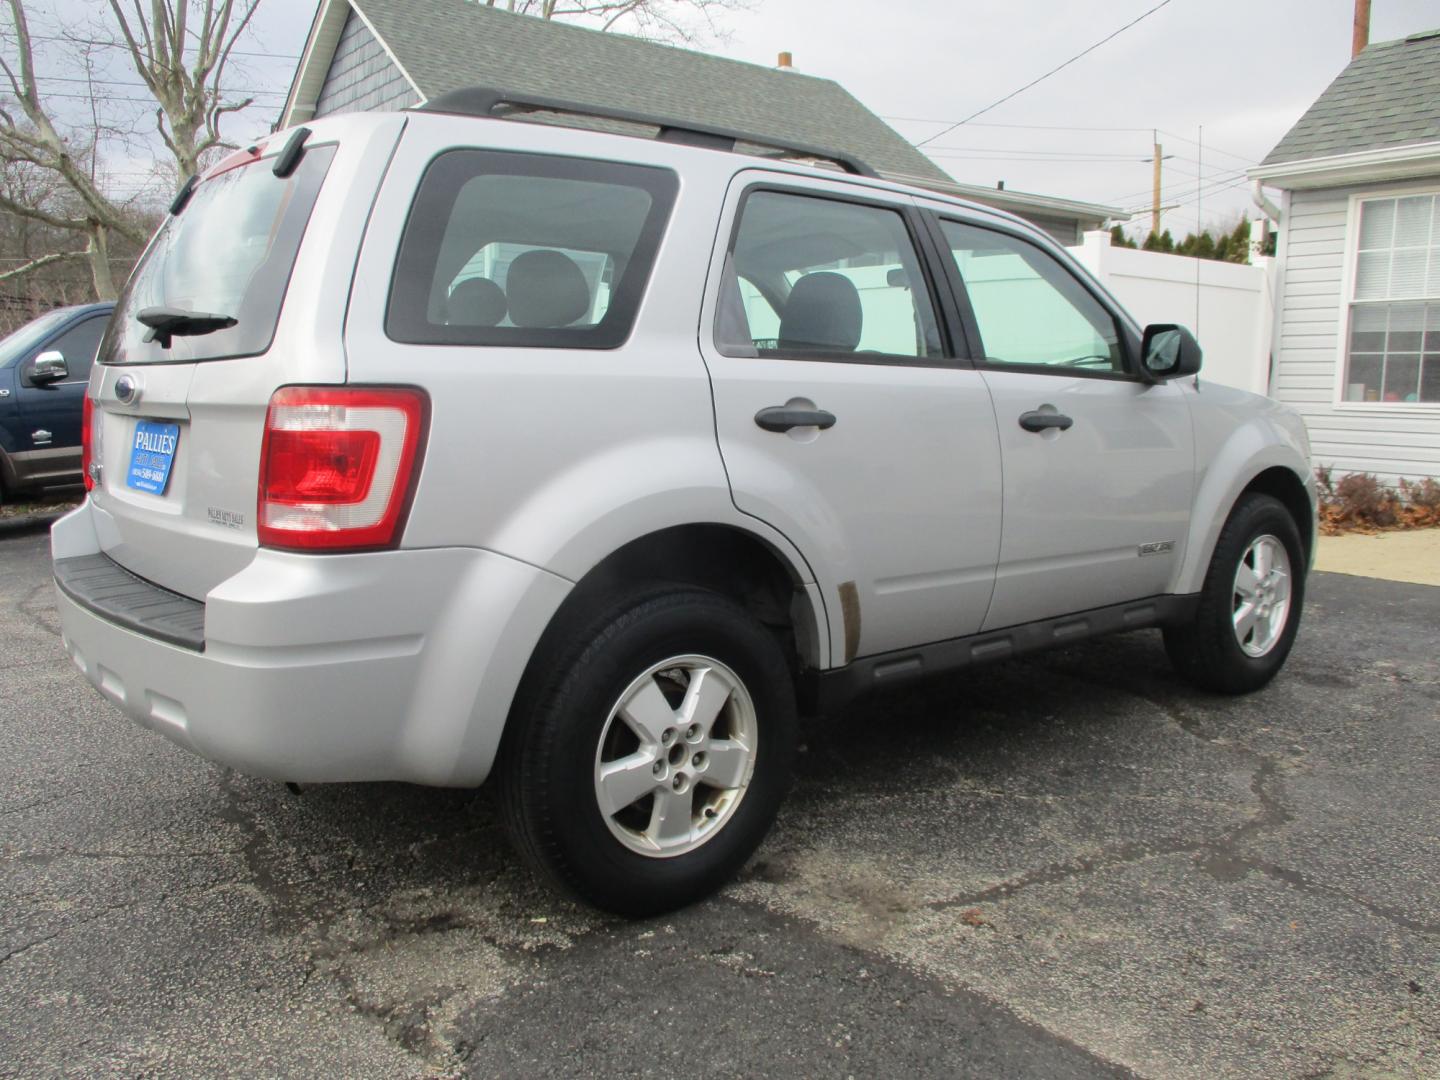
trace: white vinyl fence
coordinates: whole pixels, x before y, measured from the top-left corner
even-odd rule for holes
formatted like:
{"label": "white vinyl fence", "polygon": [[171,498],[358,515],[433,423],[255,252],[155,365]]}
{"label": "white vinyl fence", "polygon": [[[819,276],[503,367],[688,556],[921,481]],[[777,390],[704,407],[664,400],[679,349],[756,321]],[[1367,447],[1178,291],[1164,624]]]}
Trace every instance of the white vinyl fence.
{"label": "white vinyl fence", "polygon": [[1243,265],[1112,246],[1108,231],[1085,232],[1082,244],[1069,249],[1141,323],[1179,323],[1194,332],[1204,351],[1201,378],[1263,394],[1268,394],[1274,305],[1275,259],[1263,257],[1254,258],[1255,265]]}

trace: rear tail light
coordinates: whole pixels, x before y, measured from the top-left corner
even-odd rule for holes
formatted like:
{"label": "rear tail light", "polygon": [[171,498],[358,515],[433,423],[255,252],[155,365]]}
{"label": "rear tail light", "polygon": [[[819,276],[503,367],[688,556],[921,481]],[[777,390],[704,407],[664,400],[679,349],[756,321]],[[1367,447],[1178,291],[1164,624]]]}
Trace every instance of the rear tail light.
{"label": "rear tail light", "polygon": [[422,390],[410,388],[286,387],[275,392],[270,401],[261,455],[257,533],[262,546],[306,550],[348,550],[390,547],[398,542],[413,493],[428,417],[428,399]]}
{"label": "rear tail light", "polygon": [[96,478],[95,451],[96,447],[93,427],[97,420],[92,399],[87,392],[83,399],[81,439],[82,445],[82,475],[85,488],[88,492],[95,487]]}

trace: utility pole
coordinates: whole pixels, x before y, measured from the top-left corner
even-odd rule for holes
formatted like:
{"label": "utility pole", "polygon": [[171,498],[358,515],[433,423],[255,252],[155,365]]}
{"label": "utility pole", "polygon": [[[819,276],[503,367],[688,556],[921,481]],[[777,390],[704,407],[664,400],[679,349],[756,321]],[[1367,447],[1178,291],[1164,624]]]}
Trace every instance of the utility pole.
{"label": "utility pole", "polygon": [[1371,0],[1355,0],[1352,43],[1352,60],[1368,45],[1369,38]]}
{"label": "utility pole", "polygon": [[1158,131],[1152,128],[1152,145],[1153,155],[1151,159],[1139,159],[1143,162],[1147,160],[1153,163],[1153,178],[1151,228],[1151,234],[1158,240],[1160,233],[1160,223],[1162,211],[1174,208],[1162,206],[1162,162],[1165,158],[1162,147],[1158,140]]}
{"label": "utility pole", "polygon": [[1152,129],[1153,156],[1153,180],[1151,230],[1152,234],[1158,237],[1160,232],[1162,178],[1162,148],[1158,141],[1158,132]]}

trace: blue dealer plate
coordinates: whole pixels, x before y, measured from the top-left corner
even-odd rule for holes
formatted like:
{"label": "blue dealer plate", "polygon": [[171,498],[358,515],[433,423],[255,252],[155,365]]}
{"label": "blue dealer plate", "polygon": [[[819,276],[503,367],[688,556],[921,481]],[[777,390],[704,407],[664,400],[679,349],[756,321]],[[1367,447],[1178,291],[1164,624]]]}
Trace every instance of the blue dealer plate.
{"label": "blue dealer plate", "polygon": [[162,423],[141,420],[137,423],[132,442],[132,450],[126,483],[128,487],[158,495],[164,495],[178,442],[179,428],[178,424]]}

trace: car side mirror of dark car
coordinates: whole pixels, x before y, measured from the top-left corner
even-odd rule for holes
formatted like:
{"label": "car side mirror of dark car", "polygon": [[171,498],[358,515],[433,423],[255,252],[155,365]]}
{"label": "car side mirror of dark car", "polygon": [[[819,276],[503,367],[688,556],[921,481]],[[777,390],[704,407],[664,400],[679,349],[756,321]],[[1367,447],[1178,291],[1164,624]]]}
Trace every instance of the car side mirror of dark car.
{"label": "car side mirror of dark car", "polygon": [[31,363],[25,373],[28,382],[36,386],[42,386],[66,380],[70,374],[64,355],[56,349],[39,354]]}
{"label": "car side mirror of dark car", "polygon": [[1145,328],[1142,343],[1143,375],[1152,382],[1159,382],[1199,373],[1202,362],[1202,349],[1194,337],[1185,327],[1174,324],[1151,324]]}

